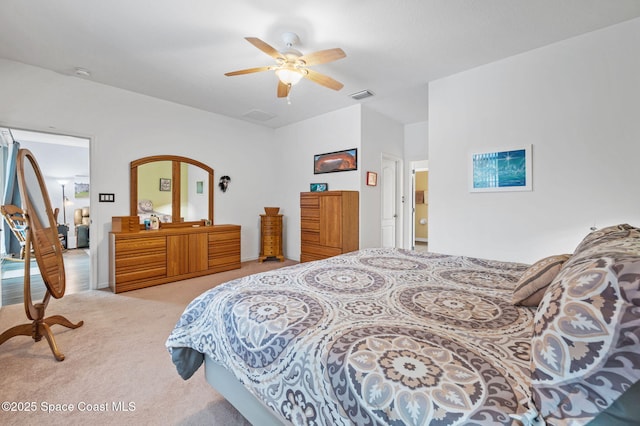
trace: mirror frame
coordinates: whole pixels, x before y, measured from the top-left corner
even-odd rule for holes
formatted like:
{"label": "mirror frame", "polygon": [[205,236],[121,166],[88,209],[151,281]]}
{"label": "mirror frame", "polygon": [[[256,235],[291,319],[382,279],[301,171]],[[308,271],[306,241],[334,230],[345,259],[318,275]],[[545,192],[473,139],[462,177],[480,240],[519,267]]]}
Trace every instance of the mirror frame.
{"label": "mirror frame", "polygon": [[180,211],[181,205],[181,182],[180,163],[187,163],[205,170],[208,174],[208,216],[206,219],[213,223],[214,199],[214,194],[213,190],[214,182],[214,170],[205,164],[191,158],[173,155],[156,155],[138,159],[131,162],[130,167],[130,216],[138,216],[138,167],[144,164],[161,161],[172,161],[172,222],[165,222],[161,223],[161,227],[172,227],[191,226],[195,224],[205,225],[202,220],[192,221],[180,221],[181,216]]}
{"label": "mirror frame", "polygon": [[[17,177],[22,206],[27,220],[27,244],[25,248],[25,268],[29,267],[30,258],[28,253],[32,247],[43,280],[49,292],[56,299],[61,298],[65,292],[65,272],[62,254],[62,247],[58,237],[57,224],[53,214],[45,181],[34,155],[28,149],[20,149],[17,158]],[[43,198],[45,212],[36,212],[36,206],[32,203],[30,193]],[[26,182],[25,165],[27,161],[33,169],[37,182]],[[38,214],[44,214],[48,223],[43,222]]]}
{"label": "mirror frame", "polygon": [[[45,337],[54,356],[59,361],[63,361],[66,357],[59,350],[51,329],[52,325],[61,325],[68,328],[75,329],[83,325],[83,321],[74,324],[62,315],[55,315],[45,318],[45,311],[51,297],[58,299],[65,295],[65,274],[61,243],[58,235],[56,222],[45,182],[38,164],[32,153],[26,149],[20,149],[18,153],[16,171],[23,213],[27,222],[24,267],[24,300],[25,314],[33,322],[14,326],[0,334],[0,345],[12,338],[18,336],[31,336],[36,342],[40,341]],[[40,273],[47,289],[41,303],[33,304],[31,290],[31,251],[32,247]],[[39,206],[32,202],[31,193],[37,197],[42,197],[43,205]],[[30,172],[27,180],[26,166],[27,162],[32,169],[36,182],[31,180]],[[45,213],[44,217],[40,217],[40,213]]]}

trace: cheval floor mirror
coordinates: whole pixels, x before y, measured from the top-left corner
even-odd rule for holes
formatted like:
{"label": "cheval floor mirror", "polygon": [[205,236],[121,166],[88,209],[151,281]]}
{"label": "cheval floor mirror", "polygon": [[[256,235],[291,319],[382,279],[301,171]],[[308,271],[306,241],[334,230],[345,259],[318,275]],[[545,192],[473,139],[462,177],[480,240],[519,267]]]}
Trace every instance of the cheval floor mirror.
{"label": "cheval floor mirror", "polygon": [[[29,150],[19,149],[17,160],[17,177],[22,206],[27,223],[26,241],[24,263],[24,305],[27,317],[33,322],[12,327],[0,335],[0,345],[12,337],[22,335],[31,336],[36,342],[45,337],[56,359],[61,362],[66,357],[59,350],[50,327],[56,324],[74,329],[83,325],[83,321],[74,324],[61,315],[56,315],[45,318],[45,310],[52,296],[57,299],[63,297],[65,292],[65,272],[62,254],[62,246],[58,237],[57,226],[44,180],[35,158]],[[30,264],[32,251],[46,288],[42,302],[33,304],[31,295]]]}

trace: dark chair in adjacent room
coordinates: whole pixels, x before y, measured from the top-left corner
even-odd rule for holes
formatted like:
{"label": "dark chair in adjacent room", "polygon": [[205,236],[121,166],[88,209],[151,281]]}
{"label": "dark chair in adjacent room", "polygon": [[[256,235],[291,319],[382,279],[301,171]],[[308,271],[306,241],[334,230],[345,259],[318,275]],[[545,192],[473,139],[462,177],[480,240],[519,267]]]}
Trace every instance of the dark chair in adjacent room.
{"label": "dark chair in adjacent room", "polygon": [[85,207],[74,210],[74,219],[76,238],[76,248],[88,248],[90,244],[89,237],[90,216],[90,212],[89,207]]}

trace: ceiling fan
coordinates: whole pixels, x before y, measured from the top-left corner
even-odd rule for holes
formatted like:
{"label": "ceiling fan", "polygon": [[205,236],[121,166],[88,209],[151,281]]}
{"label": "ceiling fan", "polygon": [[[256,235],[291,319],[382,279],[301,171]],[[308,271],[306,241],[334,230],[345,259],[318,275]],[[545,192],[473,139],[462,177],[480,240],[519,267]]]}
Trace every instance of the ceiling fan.
{"label": "ceiling fan", "polygon": [[340,90],[344,85],[330,77],[312,70],[307,67],[343,59],[346,55],[343,50],[339,48],[327,49],[304,55],[292,47],[300,41],[295,33],[287,32],[282,36],[286,46],[285,50],[280,52],[265,42],[256,37],[245,37],[246,40],[262,51],[276,60],[276,65],[257,67],[225,73],[226,76],[234,76],[266,71],[274,71],[279,79],[277,90],[277,97],[288,97],[292,86],[296,84],[303,78],[308,79],[325,87],[335,90]]}

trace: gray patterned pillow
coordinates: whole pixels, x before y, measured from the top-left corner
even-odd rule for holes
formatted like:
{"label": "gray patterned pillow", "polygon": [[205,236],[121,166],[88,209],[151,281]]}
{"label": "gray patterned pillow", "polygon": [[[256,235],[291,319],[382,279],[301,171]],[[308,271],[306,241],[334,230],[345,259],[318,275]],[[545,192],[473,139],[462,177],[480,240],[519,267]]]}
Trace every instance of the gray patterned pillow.
{"label": "gray patterned pillow", "polygon": [[138,204],[138,211],[141,212],[153,212],[153,205],[152,201],[148,200],[140,200]]}
{"label": "gray patterned pillow", "polygon": [[572,424],[584,424],[606,409],[640,379],[640,229],[625,229],[618,239],[607,237],[592,240],[563,265],[562,269],[543,297],[535,316],[531,352],[532,387],[534,401],[540,413],[554,424],[556,418]]}
{"label": "gray patterned pillow", "polygon": [[526,270],[517,283],[512,296],[512,304],[533,307],[538,305],[545,293],[547,288],[558,274],[563,264],[572,256],[566,253],[561,255],[555,255],[543,258],[532,265]]}

